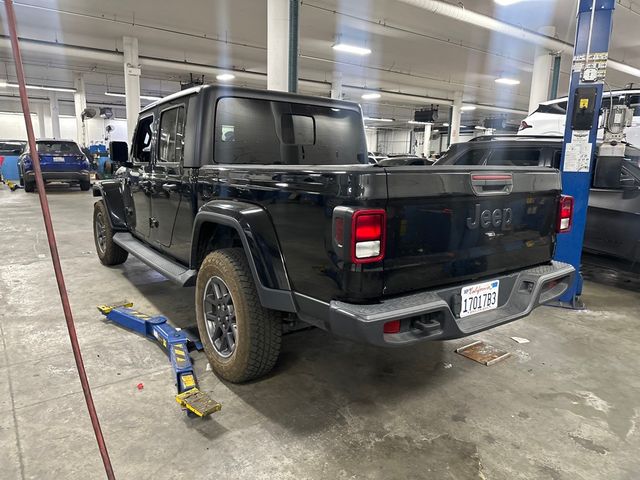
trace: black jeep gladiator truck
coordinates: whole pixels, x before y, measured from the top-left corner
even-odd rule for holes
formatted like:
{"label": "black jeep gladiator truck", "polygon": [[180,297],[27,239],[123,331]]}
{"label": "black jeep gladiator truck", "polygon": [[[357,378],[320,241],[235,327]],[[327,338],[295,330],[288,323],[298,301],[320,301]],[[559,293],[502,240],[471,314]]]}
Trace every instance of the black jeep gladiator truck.
{"label": "black jeep gladiator truck", "polygon": [[171,95],[141,110],[130,150],[124,142],[111,142],[112,162],[121,165],[115,178],[95,185],[94,232],[98,257],[104,265],[122,264],[130,253],[168,278],[185,286],[195,286],[196,323],[212,368],[221,378],[238,383],[266,374],[277,361],[284,324],[296,319],[345,337],[381,346],[402,346],[428,340],[460,338],[525,316],[540,304],[560,297],[572,280],[574,267],[552,260],[557,234],[571,227],[572,198],[562,196],[558,171],[543,167],[383,166],[369,165],[361,109],[355,103],[283,93],[217,86],[201,86]]}

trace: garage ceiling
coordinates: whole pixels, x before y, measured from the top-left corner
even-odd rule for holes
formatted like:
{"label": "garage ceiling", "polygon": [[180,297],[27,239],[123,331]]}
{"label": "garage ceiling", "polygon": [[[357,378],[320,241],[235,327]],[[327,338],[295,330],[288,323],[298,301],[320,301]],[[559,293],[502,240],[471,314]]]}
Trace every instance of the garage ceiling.
{"label": "garage ceiling", "polygon": [[[499,106],[523,111],[527,109],[531,73],[535,46],[451,19],[436,15],[394,0],[303,0],[300,9],[300,46],[299,77],[320,83],[301,83],[302,93],[327,94],[333,71],[342,71],[343,84],[451,100],[455,91],[461,91],[465,102]],[[266,74],[266,0],[192,0],[183,4],[156,0],[118,1],[74,0],[23,0],[15,3],[20,37],[121,53],[124,34],[139,38],[139,55]],[[122,64],[99,59],[43,54],[29,50],[24,54],[28,81],[36,84],[72,86],[72,70],[85,72],[89,104],[114,104],[114,98],[105,96],[105,90],[123,91]],[[573,43],[577,2],[573,0],[528,0],[509,6],[500,6],[489,0],[466,0],[463,7],[532,30],[548,25],[555,25],[558,39]],[[640,17],[640,1],[619,0],[614,16],[611,57],[640,68],[640,31],[636,28]],[[144,94],[167,94],[180,88],[178,82],[188,80],[188,72],[143,67],[142,90]],[[426,103],[383,94],[381,101],[362,104],[367,115],[409,119],[414,108]],[[337,53],[330,49],[337,36],[358,43],[366,43],[374,53],[365,57]],[[0,52],[4,66],[0,72],[0,79],[15,80],[10,51],[4,47]],[[614,89],[638,79],[610,69],[607,79]],[[498,86],[493,80],[501,74],[518,77],[522,83],[515,87]],[[267,82],[259,76],[238,77],[235,83],[263,87]],[[480,110],[465,115],[463,123],[476,122],[495,113]],[[570,57],[565,55],[562,63],[561,92],[566,92]],[[360,91],[346,88],[345,97],[359,102]],[[213,75],[205,75],[205,81],[215,82]],[[521,115],[511,113],[510,119],[516,121]],[[7,30],[4,24],[1,33],[6,36]],[[4,96],[16,93],[5,90]]]}

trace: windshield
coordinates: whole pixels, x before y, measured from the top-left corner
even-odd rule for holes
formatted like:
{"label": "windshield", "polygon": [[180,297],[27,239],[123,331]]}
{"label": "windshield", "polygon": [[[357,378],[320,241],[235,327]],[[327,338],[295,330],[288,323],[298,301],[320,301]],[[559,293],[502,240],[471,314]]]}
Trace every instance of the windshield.
{"label": "windshield", "polygon": [[75,142],[65,141],[37,141],[37,147],[38,153],[42,155],[58,155],[62,156],[67,155],[81,155],[82,153],[79,148]]}

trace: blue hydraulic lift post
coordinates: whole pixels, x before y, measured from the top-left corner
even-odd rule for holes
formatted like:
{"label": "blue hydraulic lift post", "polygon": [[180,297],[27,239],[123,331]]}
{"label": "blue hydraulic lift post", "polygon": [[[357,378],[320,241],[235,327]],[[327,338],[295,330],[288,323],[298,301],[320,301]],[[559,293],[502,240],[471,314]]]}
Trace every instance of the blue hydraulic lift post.
{"label": "blue hydraulic lift post", "polygon": [[[570,82],[561,166],[563,194],[570,195],[574,198],[573,224],[570,232],[558,235],[558,239],[555,259],[571,264],[579,271],[580,267],[594,157],[600,108],[602,100],[604,73],[606,69],[606,59],[597,64],[595,80],[589,79],[587,75],[583,76],[583,71],[595,54],[608,54],[610,36],[612,29],[612,18],[616,0],[580,0],[577,17],[576,37]],[[585,141],[588,133],[588,142],[591,146],[591,156],[586,168],[581,168],[575,171],[575,162],[567,161],[567,146],[576,140],[572,120],[577,89],[582,87],[595,87],[596,91],[593,119],[590,129],[583,131]],[[576,307],[581,304],[578,297],[582,294],[582,275],[576,275],[574,282],[560,299],[562,306]],[[570,157],[576,150],[571,149]]]}

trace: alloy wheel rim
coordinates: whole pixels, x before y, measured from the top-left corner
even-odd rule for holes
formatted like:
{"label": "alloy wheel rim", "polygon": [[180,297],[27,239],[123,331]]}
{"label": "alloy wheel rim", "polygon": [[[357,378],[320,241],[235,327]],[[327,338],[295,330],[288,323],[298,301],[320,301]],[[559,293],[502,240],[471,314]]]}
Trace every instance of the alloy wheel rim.
{"label": "alloy wheel rim", "polygon": [[96,235],[97,245],[100,253],[104,253],[106,249],[106,229],[102,215],[102,213],[98,213],[96,216],[95,227],[96,225]]}
{"label": "alloy wheel rim", "polygon": [[207,333],[213,347],[217,354],[224,358],[230,357],[235,351],[237,344],[237,333],[236,312],[232,296],[226,283],[220,277],[214,276],[209,279],[204,289],[203,304],[203,311],[205,324]]}

